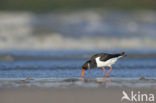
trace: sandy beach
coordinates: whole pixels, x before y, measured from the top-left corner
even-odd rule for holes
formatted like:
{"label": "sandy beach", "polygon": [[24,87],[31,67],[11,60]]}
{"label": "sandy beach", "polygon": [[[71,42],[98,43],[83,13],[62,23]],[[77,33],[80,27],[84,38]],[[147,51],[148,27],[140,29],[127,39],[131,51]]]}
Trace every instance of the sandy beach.
{"label": "sandy beach", "polygon": [[[130,97],[132,90],[136,95],[147,94],[148,97],[150,93],[151,94],[155,95],[156,91],[155,80],[151,80],[143,78],[139,79],[140,80],[128,79],[119,79],[112,78],[112,82],[108,81],[110,79],[106,79],[106,83],[101,82],[102,79],[89,79],[85,82],[82,81],[78,79],[51,80],[45,79],[37,80],[33,80],[29,78],[30,79],[22,80],[0,80],[1,84],[0,93],[0,103],[52,103],[97,103],[95,102],[102,103],[121,103],[121,98],[123,97],[123,96],[122,92],[125,91]],[[123,100],[122,102],[125,103],[133,103],[127,100]],[[145,101],[141,101],[141,103],[155,103],[153,102]],[[61,85],[56,85],[59,83]],[[129,85],[124,85],[124,84],[128,84]],[[123,82],[118,82],[121,81]],[[14,86],[16,85],[17,87]]]}
{"label": "sandy beach", "polygon": [[[155,89],[145,88],[18,88],[14,89],[6,89],[0,90],[0,103],[97,103],[95,102],[102,103],[121,103],[122,91],[123,90],[130,92],[131,90],[136,91],[138,91],[146,93],[156,93]],[[125,100],[122,102],[126,103],[130,103],[129,101]],[[141,102],[144,103],[146,102]],[[153,101],[152,103],[154,103]]]}
{"label": "sandy beach", "polygon": [[[115,102],[120,103],[120,99],[121,95],[120,90],[116,89],[112,89],[96,88],[88,88],[90,89],[82,88],[22,88],[18,89],[13,89],[5,90],[1,90],[0,95],[1,99],[0,100],[1,103],[42,103],[46,102],[47,103],[87,103],[104,102],[108,102],[113,103]],[[113,99],[110,98],[114,97],[113,98]]]}

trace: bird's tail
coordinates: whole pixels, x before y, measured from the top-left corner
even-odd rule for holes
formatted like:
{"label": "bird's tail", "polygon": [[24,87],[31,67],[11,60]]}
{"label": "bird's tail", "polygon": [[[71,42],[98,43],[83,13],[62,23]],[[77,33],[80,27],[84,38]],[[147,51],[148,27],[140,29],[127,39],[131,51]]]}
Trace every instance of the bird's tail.
{"label": "bird's tail", "polygon": [[126,52],[122,52],[121,54],[120,52],[120,56],[128,56],[124,53]]}
{"label": "bird's tail", "polygon": [[128,56],[124,53],[126,52],[121,52],[123,53],[113,54],[112,53],[111,58],[120,57]]}

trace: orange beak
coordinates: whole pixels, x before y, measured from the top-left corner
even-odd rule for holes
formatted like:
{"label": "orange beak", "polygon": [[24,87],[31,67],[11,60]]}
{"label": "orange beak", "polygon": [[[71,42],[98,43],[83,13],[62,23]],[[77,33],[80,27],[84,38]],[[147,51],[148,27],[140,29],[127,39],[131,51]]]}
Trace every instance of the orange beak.
{"label": "orange beak", "polygon": [[83,69],[81,76],[82,79],[85,72],[85,69]]}

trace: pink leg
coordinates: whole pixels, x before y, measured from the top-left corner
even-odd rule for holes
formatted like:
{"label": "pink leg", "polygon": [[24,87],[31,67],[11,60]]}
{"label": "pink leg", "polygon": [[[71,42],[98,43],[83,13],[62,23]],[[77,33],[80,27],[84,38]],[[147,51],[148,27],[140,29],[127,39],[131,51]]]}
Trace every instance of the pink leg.
{"label": "pink leg", "polygon": [[105,76],[105,68],[103,66],[103,76]]}
{"label": "pink leg", "polygon": [[109,77],[109,75],[112,69],[112,66],[110,66],[110,68],[106,76]]}
{"label": "pink leg", "polygon": [[85,78],[81,77],[81,79],[84,83],[85,81],[86,83]]}

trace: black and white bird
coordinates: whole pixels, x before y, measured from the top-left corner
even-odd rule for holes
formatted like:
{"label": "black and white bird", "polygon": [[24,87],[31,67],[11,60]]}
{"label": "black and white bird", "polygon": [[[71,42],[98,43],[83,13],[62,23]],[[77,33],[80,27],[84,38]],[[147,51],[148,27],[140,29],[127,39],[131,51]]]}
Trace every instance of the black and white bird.
{"label": "black and white bird", "polygon": [[110,73],[112,69],[112,65],[120,58],[124,56],[126,56],[125,52],[123,52],[121,53],[115,54],[101,53],[93,55],[90,60],[89,60],[82,65],[82,69],[83,69],[81,76],[82,79],[83,77],[83,76],[86,70],[93,68],[103,68],[104,75],[105,77],[105,67],[110,67],[110,68],[106,76],[109,77],[109,73]]}

